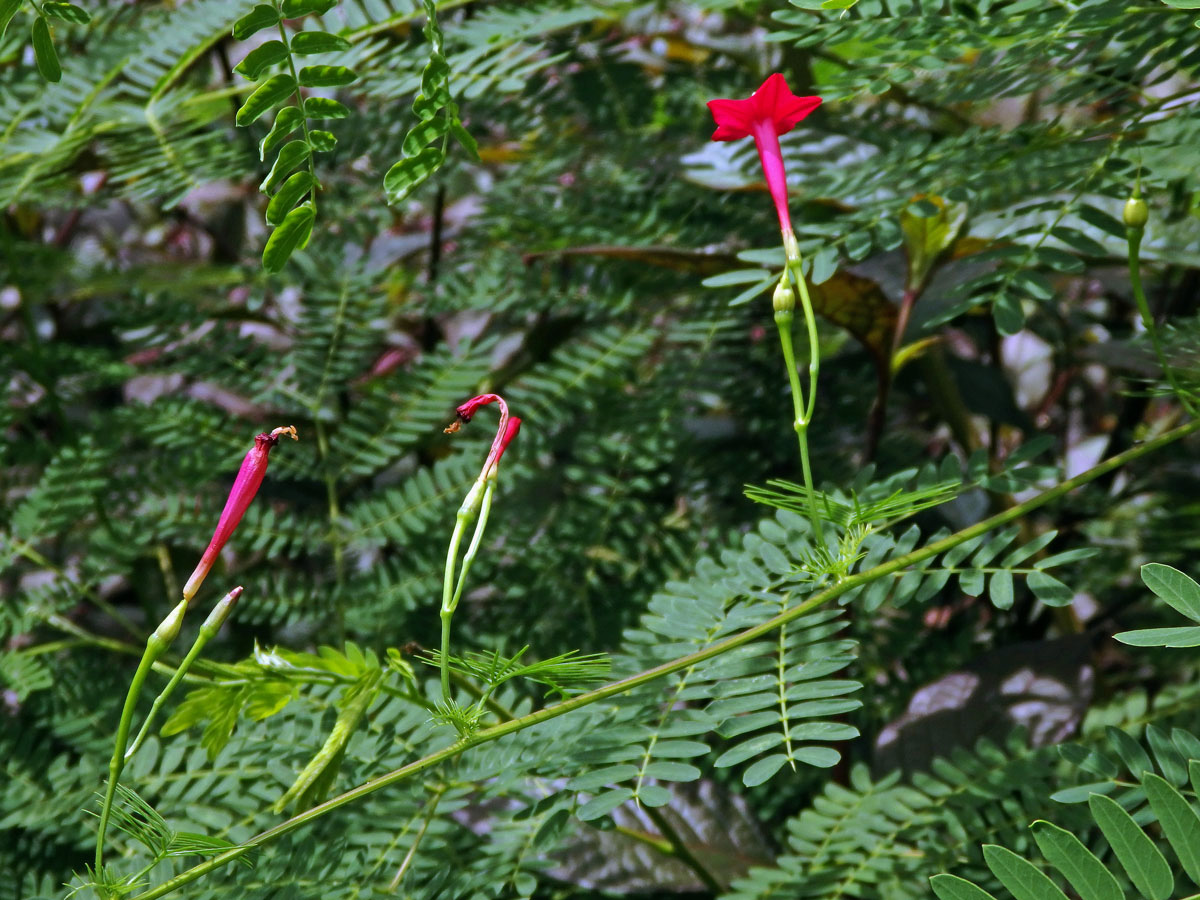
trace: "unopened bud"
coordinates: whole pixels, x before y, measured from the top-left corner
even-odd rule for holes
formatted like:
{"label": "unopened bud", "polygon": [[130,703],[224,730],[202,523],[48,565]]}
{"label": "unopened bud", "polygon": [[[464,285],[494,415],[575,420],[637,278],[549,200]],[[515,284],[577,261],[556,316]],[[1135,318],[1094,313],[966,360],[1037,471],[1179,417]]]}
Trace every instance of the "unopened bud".
{"label": "unopened bud", "polygon": [[1140,229],[1146,225],[1149,215],[1148,205],[1139,195],[1135,194],[1126,201],[1123,211],[1123,221],[1127,227]]}
{"label": "unopened bud", "polygon": [[186,600],[178,604],[157,627],[148,640],[148,646],[153,653],[155,658],[167,649],[179,634],[184,616],[187,610],[188,604]]}
{"label": "unopened bud", "polygon": [[230,614],[243,591],[243,586],[238,586],[227,593],[214,607],[201,627],[201,631],[210,634],[215,634]]}
{"label": "unopened bud", "polygon": [[795,307],[795,294],[789,283],[785,281],[781,281],[777,286],[774,292],[772,301],[774,311],[778,313],[783,312],[792,312]]}

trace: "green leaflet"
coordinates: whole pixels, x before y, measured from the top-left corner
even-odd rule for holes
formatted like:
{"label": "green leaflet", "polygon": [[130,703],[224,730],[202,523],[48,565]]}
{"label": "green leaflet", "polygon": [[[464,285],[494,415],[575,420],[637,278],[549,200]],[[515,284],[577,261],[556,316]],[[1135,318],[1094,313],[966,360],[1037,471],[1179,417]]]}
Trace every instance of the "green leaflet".
{"label": "green leaflet", "polygon": [[280,225],[273,231],[264,248],[263,255],[263,266],[267,272],[279,272],[294,252],[307,244],[312,231],[315,215],[313,208],[306,204],[290,211]]}
{"label": "green leaflet", "polygon": [[1031,827],[1038,846],[1048,861],[1058,869],[1083,900],[1123,900],[1124,894],[1113,875],[1079,840],[1075,835],[1044,820],[1033,822]]}
{"label": "green leaflet", "polygon": [[1169,866],[1159,850],[1121,806],[1109,797],[1094,793],[1088,800],[1088,805],[1098,825],[1133,884],[1146,900],[1167,900],[1174,888],[1174,879]]}
{"label": "green leaflet", "polygon": [[1047,876],[1031,863],[1006,848],[996,845],[984,845],[983,854],[987,865],[1016,900],[1067,900],[1066,896]]}
{"label": "green leaflet", "polygon": [[32,44],[34,52],[36,65],[40,73],[47,81],[54,82],[60,81],[62,72],[47,20],[41,16],[36,16],[32,28]]}
{"label": "green leaflet", "polygon": [[246,100],[238,111],[236,117],[236,125],[247,126],[255,121],[268,111],[279,104],[296,90],[296,83],[290,75],[281,73],[272,76],[260,84]]}
{"label": "green leaflet", "polygon": [[8,25],[22,4],[23,0],[0,0],[0,38],[2,38],[7,29]]}
{"label": "green leaflet", "polygon": [[261,30],[277,25],[280,21],[278,12],[273,6],[266,4],[259,4],[244,16],[236,21],[232,27],[232,36],[238,40],[244,40]]}
{"label": "green leaflet", "polygon": [[270,40],[254,48],[233,70],[249,80],[257,80],[260,74],[271,66],[285,61],[288,57],[287,49],[283,42],[278,40]]}
{"label": "green leaflet", "polygon": [[277,226],[281,224],[288,213],[292,208],[309,190],[315,184],[315,180],[309,171],[301,171],[295,173],[288,178],[271,199],[267,207],[265,218],[269,224]]}

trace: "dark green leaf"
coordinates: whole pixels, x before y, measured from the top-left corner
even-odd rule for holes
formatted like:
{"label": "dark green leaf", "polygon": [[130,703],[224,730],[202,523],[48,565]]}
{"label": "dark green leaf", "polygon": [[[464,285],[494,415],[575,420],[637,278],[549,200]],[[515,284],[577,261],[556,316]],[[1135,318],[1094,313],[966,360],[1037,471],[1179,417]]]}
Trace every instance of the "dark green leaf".
{"label": "dark green leaf", "polygon": [[41,7],[46,16],[77,24],[87,24],[91,19],[90,14],[84,9],[74,4],[67,2],[44,2]]}
{"label": "dark green leaf", "polygon": [[787,762],[787,757],[783,754],[773,754],[756,761],[743,772],[743,783],[749,788],[763,783],[775,775]]}
{"label": "dark green leaf", "polygon": [[251,80],[257,80],[260,74],[270,66],[285,61],[288,55],[286,46],[280,40],[270,40],[255,48],[235,67],[234,71]]}
{"label": "dark green leaf", "polygon": [[389,203],[395,203],[404,199],[440,167],[444,160],[444,155],[440,147],[432,146],[424,149],[416,156],[403,159],[394,164],[385,175],[384,184]]}
{"label": "dark green leaf", "polygon": [[988,866],[1000,881],[1017,900],[1067,900],[1066,896],[1047,876],[1031,863],[1004,847],[989,844],[983,846],[983,855]]}
{"label": "dark green leaf", "polygon": [[32,44],[34,52],[36,65],[43,78],[51,82],[57,82],[61,79],[62,73],[47,21],[44,17],[38,16],[35,20],[32,27]]}
{"label": "dark green leaf", "polygon": [[19,9],[23,0],[0,0],[0,38],[2,38],[11,20]]}
{"label": "dark green leaf", "polygon": [[347,85],[357,80],[357,74],[349,68],[344,66],[318,65],[303,67],[299,73],[299,81],[301,85],[308,87],[325,87]]}
{"label": "dark green leaf", "polygon": [[274,226],[280,225],[288,213],[312,187],[315,181],[311,173],[307,171],[299,171],[290,176],[271,199],[267,207],[265,217],[267,222]]}
{"label": "dark green leaf", "polygon": [[336,5],[336,0],[283,0],[281,9],[284,19],[292,19],[311,14],[323,15]]}
{"label": "dark green leaf", "polygon": [[236,21],[232,27],[232,36],[238,40],[244,40],[261,30],[277,25],[279,21],[279,15],[274,7],[266,4],[258,4],[249,13]]}
{"label": "dark green leaf", "polygon": [[238,126],[245,126],[255,121],[268,111],[279,104],[295,91],[296,84],[290,75],[281,73],[272,76],[260,84],[237,112],[235,120]]}
{"label": "dark green leaf", "polygon": [[302,140],[293,140],[286,144],[281,150],[270,172],[260,186],[260,190],[268,192],[282,179],[298,166],[307,161],[311,154],[311,150],[308,144]]}
{"label": "dark green leaf", "polygon": [[1114,635],[1115,639],[1130,646],[1151,647],[1188,648],[1200,646],[1200,625],[1149,629],[1144,629],[1118,633]]}
{"label": "dark green leaf", "polygon": [[292,37],[291,46],[293,53],[307,55],[337,51],[343,51],[349,49],[351,45],[345,38],[325,32],[314,31],[310,32],[301,32]]}
{"label": "dark green leaf", "polygon": [[304,117],[297,106],[285,106],[279,110],[272,128],[259,144],[260,154],[260,160],[265,160],[266,156],[285,141],[290,134],[300,127]]}
{"label": "dark green leaf", "polygon": [[1164,779],[1151,773],[1142,776],[1142,783],[1151,806],[1167,839],[1179,860],[1184,871],[1195,884],[1200,885],[1200,817],[1186,799]]}
{"label": "dark green leaf", "polygon": [[263,251],[262,263],[265,270],[274,273],[280,271],[294,252],[307,244],[312,231],[315,213],[312,207],[306,204],[293,210],[287,215],[282,224],[273,231]]}
{"label": "dark green leaf", "polygon": [[1073,834],[1046,821],[1040,820],[1034,822],[1031,827],[1039,848],[1048,861],[1056,867],[1079,894],[1082,900],[1124,900],[1124,894],[1116,880],[1108,870]]}
{"label": "dark green leaf", "polygon": [[336,146],[337,142],[336,136],[330,132],[325,130],[310,130],[309,137],[313,149],[317,151],[326,152],[333,150]]}
{"label": "dark green leaf", "polygon": [[350,111],[345,105],[336,100],[322,97],[310,97],[305,100],[304,108],[306,116],[313,119],[341,119],[349,117]]}
{"label": "dark green leaf", "polygon": [[593,798],[577,810],[577,817],[582,821],[590,821],[604,816],[634,796],[633,791],[628,788],[621,788],[616,790],[610,791]]}
{"label": "dark green leaf", "polygon": [[1029,587],[1040,601],[1048,606],[1057,607],[1069,605],[1075,594],[1068,586],[1058,579],[1044,572],[1034,571],[1028,575],[1027,582]]}
{"label": "dark green leaf", "polygon": [[1174,888],[1174,880],[1170,867],[1161,853],[1128,813],[1116,801],[1099,794],[1092,794],[1088,801],[1093,816],[1130,880],[1146,900],[1167,900]]}
{"label": "dark green leaf", "polygon": [[930,884],[934,892],[940,900],[997,900],[992,895],[968,881],[957,876],[946,874],[939,874],[930,878]]}
{"label": "dark green leaf", "polygon": [[1141,566],[1141,576],[1147,587],[1177,611],[1196,622],[1200,622],[1200,585],[1182,572],[1169,566],[1156,563],[1152,563]]}

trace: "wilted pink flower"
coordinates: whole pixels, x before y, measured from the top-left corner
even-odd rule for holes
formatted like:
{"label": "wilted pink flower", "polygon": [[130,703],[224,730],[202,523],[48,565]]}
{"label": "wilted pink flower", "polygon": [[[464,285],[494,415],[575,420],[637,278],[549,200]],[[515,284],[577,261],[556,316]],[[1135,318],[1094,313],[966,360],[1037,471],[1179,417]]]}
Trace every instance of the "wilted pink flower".
{"label": "wilted pink flower", "polygon": [[788,132],[821,104],[821,98],[814,96],[799,97],[791,93],[782,74],[774,73],[748,98],[743,100],[713,99],[707,104],[718,126],[711,139],[715,141],[730,141],[750,137],[754,139],[769,190],[774,201],[781,228],[786,234],[791,232],[785,170],[778,136]]}
{"label": "wilted pink flower", "polygon": [[507,403],[498,395],[489,393],[476,396],[456,408],[457,420],[444,430],[448,433],[455,433],[463,423],[468,423],[480,407],[496,402],[501,410],[496,434],[481,473],[481,478],[485,478],[493,472],[501,456],[520,429],[521,420],[516,417],[510,417]]}
{"label": "wilted pink flower", "polygon": [[209,544],[183,590],[183,598],[190,603],[228,540],[238,525],[260,486],[267,469],[269,453],[282,435],[288,435],[294,439],[298,439],[295,426],[288,426],[275,429],[268,434],[256,435],[254,446],[245,456]]}
{"label": "wilted pink flower", "polygon": [[508,419],[502,435],[498,433],[497,438],[493,443],[488,459],[485,465],[485,472],[494,472],[504,452],[520,430],[521,418],[513,416]]}

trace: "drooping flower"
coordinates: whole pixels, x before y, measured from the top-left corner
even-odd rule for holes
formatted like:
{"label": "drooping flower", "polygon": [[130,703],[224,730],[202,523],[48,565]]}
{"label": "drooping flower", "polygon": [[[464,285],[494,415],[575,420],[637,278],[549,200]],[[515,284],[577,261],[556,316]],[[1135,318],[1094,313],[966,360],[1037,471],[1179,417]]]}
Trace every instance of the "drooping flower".
{"label": "drooping flower", "polygon": [[730,141],[750,137],[754,139],[769,190],[775,203],[781,229],[786,236],[792,232],[788,207],[786,177],[779,140],[779,136],[788,132],[820,105],[822,98],[815,96],[798,97],[790,91],[782,74],[774,73],[747,100],[715,99],[707,103],[717,125],[712,141]]}
{"label": "drooping flower", "polygon": [[513,416],[508,419],[502,435],[498,434],[498,440],[494,442],[485,467],[487,475],[494,475],[501,457],[510,443],[516,436],[520,429],[521,418]]}
{"label": "drooping flower", "polygon": [[256,435],[254,446],[244,458],[209,544],[183,590],[183,598],[190,603],[225,545],[237,527],[259,488],[266,473],[269,454],[281,436],[288,435],[295,441],[298,437],[295,426],[277,427],[269,433]]}
{"label": "drooping flower", "polygon": [[477,410],[484,405],[495,403],[501,408],[497,431],[480,475],[480,482],[495,474],[495,470],[501,456],[520,429],[521,420],[516,417],[510,417],[507,403],[498,395],[490,393],[476,396],[456,408],[457,419],[443,431],[447,433],[457,432],[461,424],[469,423]]}

